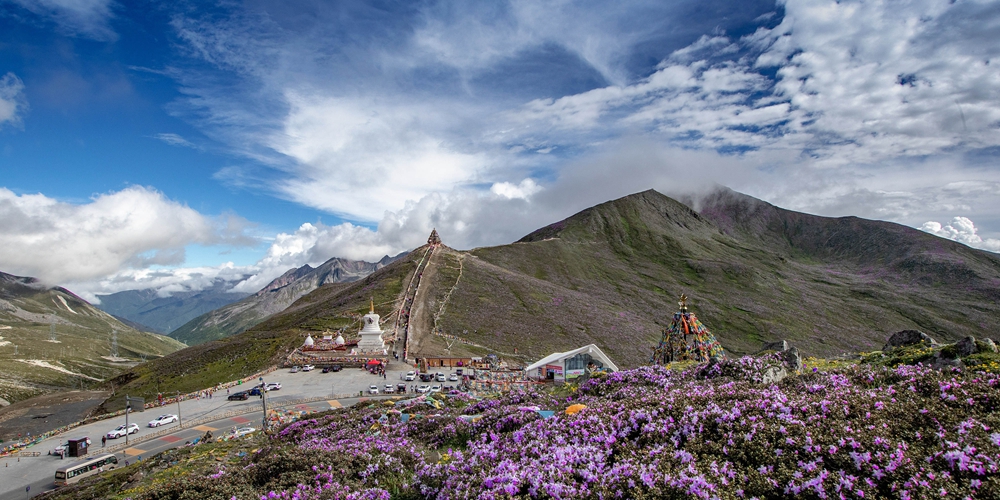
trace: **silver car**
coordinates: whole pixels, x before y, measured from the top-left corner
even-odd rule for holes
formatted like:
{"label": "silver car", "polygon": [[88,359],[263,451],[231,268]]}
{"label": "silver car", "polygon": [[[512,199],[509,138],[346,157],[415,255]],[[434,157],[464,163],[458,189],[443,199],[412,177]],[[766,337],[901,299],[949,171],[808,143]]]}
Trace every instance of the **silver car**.
{"label": "silver car", "polygon": [[166,415],[161,415],[156,418],[148,423],[148,427],[157,427],[166,424],[178,421],[178,416],[171,414],[164,414]]}

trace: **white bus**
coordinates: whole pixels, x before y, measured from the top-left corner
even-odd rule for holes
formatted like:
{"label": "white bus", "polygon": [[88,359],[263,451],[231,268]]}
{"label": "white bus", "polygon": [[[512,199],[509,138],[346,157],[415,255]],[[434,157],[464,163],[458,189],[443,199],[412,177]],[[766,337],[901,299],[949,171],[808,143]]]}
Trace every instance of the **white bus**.
{"label": "white bus", "polygon": [[54,482],[56,486],[63,486],[75,483],[86,477],[96,474],[106,469],[114,469],[118,463],[117,457],[113,454],[104,454],[92,458],[86,459],[75,464],[59,468],[55,473]]}

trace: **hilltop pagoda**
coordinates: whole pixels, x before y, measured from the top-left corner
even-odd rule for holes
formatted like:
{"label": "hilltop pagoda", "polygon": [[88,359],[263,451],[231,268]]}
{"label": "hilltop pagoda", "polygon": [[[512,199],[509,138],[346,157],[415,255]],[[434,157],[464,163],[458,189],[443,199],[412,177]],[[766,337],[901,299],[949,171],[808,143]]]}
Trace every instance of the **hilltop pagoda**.
{"label": "hilltop pagoda", "polygon": [[687,307],[687,296],[682,294],[678,303],[679,311],[674,314],[672,322],[664,331],[659,345],[653,349],[652,363],[658,365],[666,365],[675,361],[691,360],[701,362],[717,361],[725,359],[725,352],[721,345],[710,332]]}
{"label": "hilltop pagoda", "polygon": [[427,244],[433,246],[439,246],[442,242],[435,228],[434,228],[428,237]]}

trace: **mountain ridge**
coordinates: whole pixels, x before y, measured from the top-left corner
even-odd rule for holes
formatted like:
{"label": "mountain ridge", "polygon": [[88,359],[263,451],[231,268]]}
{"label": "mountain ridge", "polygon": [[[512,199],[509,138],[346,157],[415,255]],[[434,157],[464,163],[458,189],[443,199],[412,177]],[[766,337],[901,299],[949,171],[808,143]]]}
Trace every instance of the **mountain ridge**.
{"label": "mountain ridge", "polygon": [[[346,338],[356,333],[357,319],[367,311],[372,297],[390,332],[408,285],[426,255],[409,320],[410,358],[497,355],[524,365],[548,355],[594,342],[621,367],[645,365],[675,311],[679,294],[690,296],[689,306],[732,354],[757,352],[766,341],[788,340],[805,355],[834,356],[849,352],[879,350],[890,332],[918,328],[945,342],[967,336],[985,337],[1000,329],[1000,307],[994,298],[1000,278],[1000,257],[892,223],[854,218],[829,218],[788,211],[736,193],[704,198],[700,213],[680,201],[650,190],[605,202],[533,231],[514,243],[459,252],[444,245],[423,247],[357,282],[323,285],[245,332],[202,349],[230,349],[259,337],[283,345],[269,359],[300,344],[307,334],[343,328]],[[958,269],[961,280],[948,276]]]}
{"label": "mountain ridge", "polygon": [[298,299],[325,284],[357,281],[406,254],[394,257],[386,256],[377,262],[372,263],[334,257],[315,268],[307,264],[298,268],[290,269],[270,282],[259,291],[240,300],[205,313],[192,319],[171,332],[170,336],[189,345],[193,345],[220,338],[237,333],[255,325],[269,316],[282,311]]}

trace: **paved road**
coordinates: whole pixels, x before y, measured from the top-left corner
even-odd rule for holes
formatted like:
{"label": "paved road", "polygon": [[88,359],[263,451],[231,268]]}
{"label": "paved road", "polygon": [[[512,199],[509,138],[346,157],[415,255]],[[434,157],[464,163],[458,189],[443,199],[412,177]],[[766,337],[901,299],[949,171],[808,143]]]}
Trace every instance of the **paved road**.
{"label": "paved road", "polygon": [[[252,397],[246,401],[228,401],[224,391],[211,397],[180,402],[181,427],[176,422],[159,428],[147,428],[146,423],[161,414],[178,414],[178,405],[175,404],[131,414],[128,421],[140,424],[140,432],[129,437],[129,441],[173,427],[176,431],[126,447],[117,445],[125,442],[124,438],[106,441],[108,447],[125,448],[116,450],[122,463],[153,455],[170,448],[179,446],[204,434],[206,430],[212,430],[214,435],[219,436],[234,426],[248,424],[260,429],[262,412],[257,411],[233,417],[222,417],[225,413],[235,410],[245,410],[260,406],[260,398]],[[268,393],[268,407],[276,407],[307,398],[330,398],[304,404],[296,405],[296,409],[320,411],[355,403],[362,391],[367,398],[369,385],[377,385],[382,393],[385,385],[401,383],[401,374],[410,369],[405,364],[393,363],[384,379],[357,368],[334,373],[323,374],[319,371],[291,373],[286,369],[276,371],[264,377],[264,382],[280,382],[282,389]],[[102,453],[100,437],[125,421],[123,416],[82,426],[33,446],[26,450],[42,452],[40,457],[7,457],[0,460],[0,500],[26,499],[25,486],[31,485],[30,496],[52,489],[55,470],[71,463],[72,458],[60,459],[45,453],[68,439],[86,436],[91,438],[91,455]],[[188,422],[211,420],[214,415],[221,418],[191,428]],[[356,396],[344,398],[345,394]]]}

